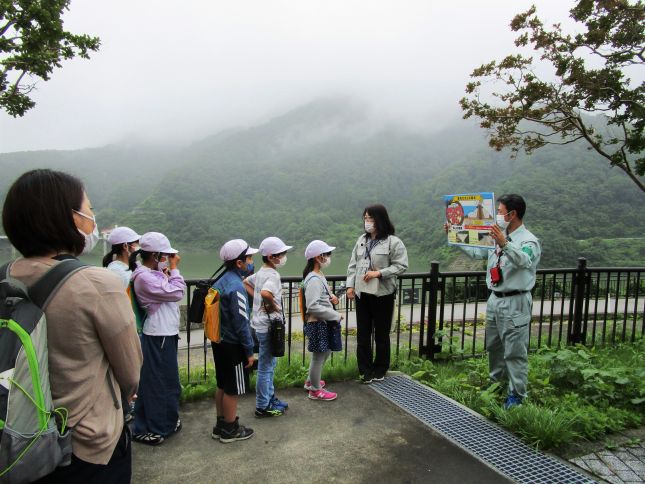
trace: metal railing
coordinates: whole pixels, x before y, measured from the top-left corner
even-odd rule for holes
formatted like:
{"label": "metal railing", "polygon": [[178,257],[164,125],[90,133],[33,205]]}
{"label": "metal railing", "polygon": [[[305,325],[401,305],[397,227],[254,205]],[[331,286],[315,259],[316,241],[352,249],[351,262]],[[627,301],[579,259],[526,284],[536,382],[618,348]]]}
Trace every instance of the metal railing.
{"label": "metal railing", "polygon": [[[645,334],[643,315],[645,311],[645,267],[603,268],[587,268],[585,258],[579,258],[577,268],[539,269],[533,291],[533,307],[529,346],[533,350],[546,346],[551,347],[578,343],[591,345],[633,341]],[[391,336],[392,346],[396,356],[424,355],[430,359],[455,356],[474,356],[485,352],[485,314],[488,294],[485,271],[441,272],[438,263],[433,262],[429,273],[409,273],[399,276]],[[306,350],[298,299],[300,277],[283,277],[283,305],[287,330],[286,353],[289,362],[297,356],[305,362]],[[353,301],[345,299],[344,276],[326,276],[333,292],[339,295],[338,311],[343,315],[344,345],[342,356],[346,362],[349,355],[354,353],[356,320]],[[203,348],[204,368],[208,360],[208,341],[199,334],[198,341],[191,342],[191,327],[187,331],[187,347]],[[189,305],[196,280],[187,280]],[[190,372],[190,349],[187,364]]]}

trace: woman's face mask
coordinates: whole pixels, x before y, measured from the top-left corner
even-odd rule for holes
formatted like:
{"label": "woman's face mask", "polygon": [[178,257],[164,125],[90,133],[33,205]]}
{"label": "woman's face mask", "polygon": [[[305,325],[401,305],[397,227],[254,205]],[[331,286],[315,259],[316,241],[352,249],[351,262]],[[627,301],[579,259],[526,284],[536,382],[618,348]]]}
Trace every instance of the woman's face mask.
{"label": "woman's face mask", "polygon": [[320,262],[320,266],[323,270],[324,269],[330,266],[331,262],[331,256],[326,256],[325,258],[324,256]]}
{"label": "woman's face mask", "polygon": [[81,235],[83,235],[85,242],[82,254],[89,254],[94,248],[98,242],[99,238],[98,225],[95,216],[89,216],[77,210],[72,210],[77,214],[87,219],[92,221],[94,223],[94,227],[93,231],[88,235],[79,228],[77,229]]}

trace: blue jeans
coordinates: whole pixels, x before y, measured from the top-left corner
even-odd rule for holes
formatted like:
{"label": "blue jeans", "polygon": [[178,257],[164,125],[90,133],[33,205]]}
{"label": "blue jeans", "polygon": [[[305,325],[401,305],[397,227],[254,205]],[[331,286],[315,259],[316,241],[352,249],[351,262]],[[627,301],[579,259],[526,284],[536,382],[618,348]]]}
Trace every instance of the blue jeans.
{"label": "blue jeans", "polygon": [[267,408],[274,393],[274,386],[273,382],[274,374],[274,370],[278,359],[271,355],[271,350],[270,335],[268,331],[264,333],[256,332],[259,343],[259,349],[258,364],[256,386],[256,408],[263,409]]}

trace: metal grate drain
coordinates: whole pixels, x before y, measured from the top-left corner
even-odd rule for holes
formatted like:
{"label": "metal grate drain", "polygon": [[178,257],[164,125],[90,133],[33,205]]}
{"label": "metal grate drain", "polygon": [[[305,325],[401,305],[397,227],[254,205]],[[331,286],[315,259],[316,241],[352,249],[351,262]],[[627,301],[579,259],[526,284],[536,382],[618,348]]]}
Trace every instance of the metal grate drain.
{"label": "metal grate drain", "polygon": [[372,384],[371,388],[405,410],[479,459],[519,483],[536,483],[583,484],[595,482],[555,459],[531,448],[517,438],[481,416],[464,408],[437,392],[401,374],[387,378],[382,382]]}

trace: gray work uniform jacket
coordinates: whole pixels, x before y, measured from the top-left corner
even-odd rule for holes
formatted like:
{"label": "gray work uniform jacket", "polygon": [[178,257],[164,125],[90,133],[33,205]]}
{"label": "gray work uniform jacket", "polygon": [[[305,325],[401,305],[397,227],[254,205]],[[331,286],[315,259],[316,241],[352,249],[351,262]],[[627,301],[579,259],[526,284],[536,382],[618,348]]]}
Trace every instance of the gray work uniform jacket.
{"label": "gray work uniform jacket", "polygon": [[375,295],[380,296],[392,294],[396,292],[397,284],[397,276],[404,273],[408,267],[408,260],[407,251],[402,241],[397,237],[392,235],[380,240],[378,244],[374,247],[368,257],[367,250],[368,238],[364,233],[358,239],[353,249],[347,272],[346,284],[347,288],[354,288],[359,297],[361,292],[356,288],[356,279],[362,276],[361,267],[366,260],[371,261],[371,270],[376,270],[381,272],[378,290]]}

